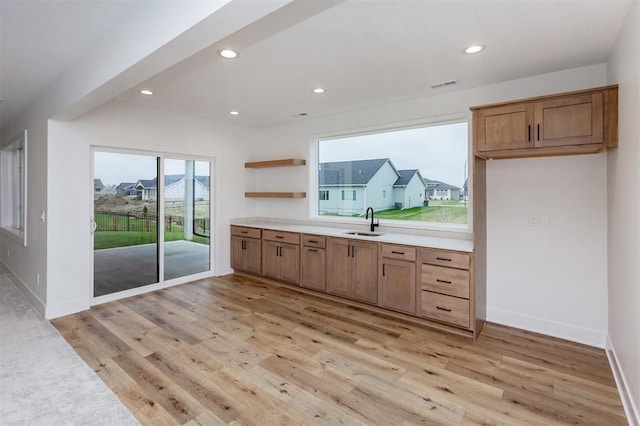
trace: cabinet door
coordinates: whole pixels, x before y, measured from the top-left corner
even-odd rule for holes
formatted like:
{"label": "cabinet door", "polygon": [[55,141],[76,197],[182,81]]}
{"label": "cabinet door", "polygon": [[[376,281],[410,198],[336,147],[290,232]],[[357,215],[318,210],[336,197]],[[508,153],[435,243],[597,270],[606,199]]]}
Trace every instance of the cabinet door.
{"label": "cabinet door", "polygon": [[535,147],[547,147],[573,145],[598,144],[604,143],[604,95],[602,91],[590,94],[569,96],[542,101],[535,102]]}
{"label": "cabinet door", "polygon": [[326,269],[327,273],[327,292],[347,297],[351,297],[352,267],[351,246],[348,240],[339,238],[329,238],[327,248],[327,256],[328,264]]}
{"label": "cabinet door", "polygon": [[232,268],[239,270],[257,274],[261,274],[261,241],[256,239],[233,236],[231,239],[231,264]]}
{"label": "cabinet door", "polygon": [[278,243],[270,241],[266,241],[262,240],[262,274],[268,277],[278,279],[279,277],[279,253],[280,247]]}
{"label": "cabinet door", "polygon": [[280,251],[278,259],[278,278],[284,281],[296,284],[299,284],[300,253],[300,249],[299,245],[289,244],[280,244]]}
{"label": "cabinet door", "polygon": [[476,151],[480,152],[502,150],[517,149],[528,148],[532,146],[533,131],[532,127],[533,121],[533,103],[529,102],[513,104],[501,106],[483,108],[477,111],[476,146]]}
{"label": "cabinet door", "polygon": [[245,240],[244,261],[243,259],[244,270],[256,274],[261,274],[261,253],[262,251],[261,240],[249,238]]}
{"label": "cabinet door", "polygon": [[416,266],[415,262],[383,258],[382,261],[382,268],[380,287],[380,304],[384,307],[412,314],[416,314]]}
{"label": "cabinet door", "polygon": [[244,255],[245,251],[244,244],[244,239],[241,237],[231,236],[231,268],[239,270],[246,270],[246,265],[243,265]]}
{"label": "cabinet door", "polygon": [[325,273],[326,265],[326,249],[310,247],[304,247],[302,251],[301,259],[300,284],[305,287],[325,291],[326,287]]}
{"label": "cabinet door", "polygon": [[377,304],[378,300],[378,244],[360,241],[350,241],[354,248],[352,251],[353,255],[352,297],[365,302]]}

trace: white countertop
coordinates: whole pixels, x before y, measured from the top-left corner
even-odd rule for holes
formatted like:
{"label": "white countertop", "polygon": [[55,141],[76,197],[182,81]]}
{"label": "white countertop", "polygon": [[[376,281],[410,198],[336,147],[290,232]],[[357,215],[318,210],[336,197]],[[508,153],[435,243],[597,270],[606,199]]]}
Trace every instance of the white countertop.
{"label": "white countertop", "polygon": [[350,231],[365,232],[369,230],[362,226],[345,228],[311,224],[295,223],[284,221],[278,221],[270,219],[248,218],[243,218],[239,219],[232,219],[229,225],[243,226],[257,228],[291,232],[309,234],[329,236],[397,244],[453,250],[468,252],[473,252],[473,241],[468,239],[437,237],[380,231],[376,229],[376,233],[382,233],[382,235],[376,236],[360,236],[346,234]]}

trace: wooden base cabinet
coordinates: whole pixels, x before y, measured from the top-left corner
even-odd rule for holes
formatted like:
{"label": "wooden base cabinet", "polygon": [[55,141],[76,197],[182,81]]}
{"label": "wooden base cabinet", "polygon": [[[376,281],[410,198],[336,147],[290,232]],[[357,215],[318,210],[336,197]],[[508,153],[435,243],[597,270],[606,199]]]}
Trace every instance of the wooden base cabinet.
{"label": "wooden base cabinet", "polygon": [[235,269],[255,274],[261,274],[261,229],[231,226],[231,266]]}
{"label": "wooden base cabinet", "polygon": [[465,328],[472,329],[475,325],[475,315],[471,308],[472,281],[470,272],[471,264],[471,257],[469,253],[423,248],[420,252],[420,315],[427,318]]}
{"label": "wooden base cabinet", "polygon": [[381,254],[380,269],[380,281],[379,285],[380,295],[380,306],[402,312],[412,314],[416,314],[416,248],[412,247],[386,244],[382,244],[380,250]]}
{"label": "wooden base cabinet", "polygon": [[325,247],[326,241],[325,237],[312,235],[302,235],[302,242],[300,270],[300,286],[321,291],[326,291],[326,251]]}
{"label": "wooden base cabinet", "polygon": [[327,272],[327,292],[372,304],[377,304],[378,300],[378,247],[377,243],[358,240],[352,240],[341,238],[327,238],[327,257],[328,261]]}
{"label": "wooden base cabinet", "polygon": [[294,233],[272,231],[270,230],[263,230],[262,253],[262,273],[264,276],[296,284],[298,284],[300,278],[299,274],[300,256],[299,235]]}

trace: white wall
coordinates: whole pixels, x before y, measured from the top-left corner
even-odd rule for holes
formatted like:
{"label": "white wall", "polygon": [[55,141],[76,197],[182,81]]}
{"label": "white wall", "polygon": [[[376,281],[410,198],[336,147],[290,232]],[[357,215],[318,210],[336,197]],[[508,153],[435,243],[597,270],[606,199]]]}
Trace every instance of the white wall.
{"label": "white wall", "polygon": [[635,423],[640,424],[640,264],[639,260],[640,246],[640,133],[638,120],[640,112],[640,3],[636,0],[632,5],[609,63],[608,71],[610,82],[619,84],[619,147],[608,152],[608,268],[609,286],[608,290],[609,314],[609,349],[613,350],[623,374],[630,400],[635,407]]}
{"label": "white wall", "polygon": [[[28,133],[27,150],[27,248],[10,238],[0,234],[0,259],[13,273],[21,289],[38,311],[44,314],[44,308],[47,302],[46,285],[47,278],[46,271],[47,264],[46,251],[47,242],[46,237],[47,223],[40,220],[40,215],[43,210],[46,215],[47,167],[47,125],[46,116],[42,109],[38,108],[25,113],[20,119],[13,122],[3,130],[3,141],[9,142],[15,136],[27,129]],[[37,278],[39,273],[39,285]]]}
{"label": "white wall", "polygon": [[[529,160],[503,160],[488,162],[488,215],[490,219],[488,241],[488,320],[505,323],[603,347],[607,328],[606,281],[606,156],[599,155]],[[309,158],[309,141],[317,136],[434,119],[470,117],[470,106],[606,85],[606,64],[601,64],[482,87],[314,119],[263,129],[256,150],[256,159]],[[309,217],[309,200],[294,202],[275,202],[265,201],[255,204],[258,216],[298,219]],[[281,171],[261,174],[261,185],[272,188],[286,187],[292,179],[298,182],[306,178],[305,171]],[[533,230],[527,227],[527,213],[546,214],[550,216],[550,228]],[[548,191],[551,180],[559,192]],[[303,189],[310,193],[307,180]],[[514,244],[519,248],[515,257]]]}
{"label": "white wall", "polygon": [[217,274],[230,273],[229,218],[233,216],[253,215],[252,206],[244,199],[244,190],[254,184],[253,178],[244,172],[243,164],[249,156],[254,139],[253,131],[227,124],[140,107],[118,102],[111,102],[71,122],[51,121],[49,127],[49,139],[48,178],[50,183],[48,195],[49,207],[47,317],[53,317],[89,308],[92,285],[90,263],[92,252],[89,224],[93,203],[90,146],[97,146],[209,157],[215,157],[215,173],[211,179],[214,192],[214,209],[222,215],[216,218],[216,226],[213,230],[213,249],[216,254],[214,269]]}

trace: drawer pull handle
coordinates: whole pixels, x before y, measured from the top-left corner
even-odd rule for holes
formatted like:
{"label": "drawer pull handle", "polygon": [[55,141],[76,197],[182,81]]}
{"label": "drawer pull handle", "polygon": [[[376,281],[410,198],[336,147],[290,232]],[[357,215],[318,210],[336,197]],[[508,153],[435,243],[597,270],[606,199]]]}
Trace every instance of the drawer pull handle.
{"label": "drawer pull handle", "polygon": [[540,124],[538,124],[537,127],[537,139],[539,142],[540,138]]}
{"label": "drawer pull handle", "polygon": [[279,239],[283,239],[284,237],[285,236],[276,235],[275,238]]}
{"label": "drawer pull handle", "polygon": [[450,262],[453,260],[449,258],[436,257],[436,259],[440,261],[445,261]]}
{"label": "drawer pull handle", "polygon": [[531,139],[531,125],[528,125],[528,140],[530,143]]}
{"label": "drawer pull handle", "polygon": [[310,240],[307,242],[312,243],[318,243],[318,241],[316,240]]}
{"label": "drawer pull handle", "polygon": [[382,275],[385,276],[386,276],[386,265],[384,262],[382,266],[383,266],[382,273],[383,271]]}
{"label": "drawer pull handle", "polygon": [[318,252],[318,250],[316,249],[308,249],[309,252]]}
{"label": "drawer pull handle", "polygon": [[447,308],[445,308],[440,306],[436,306],[436,309],[448,312],[451,312],[452,310],[453,309]]}
{"label": "drawer pull handle", "polygon": [[404,252],[394,251],[390,252],[393,254],[403,255],[406,253]]}
{"label": "drawer pull handle", "polygon": [[248,234],[248,231],[241,231],[242,234]]}
{"label": "drawer pull handle", "polygon": [[437,279],[435,280],[440,283],[451,284],[452,282],[452,281]]}

